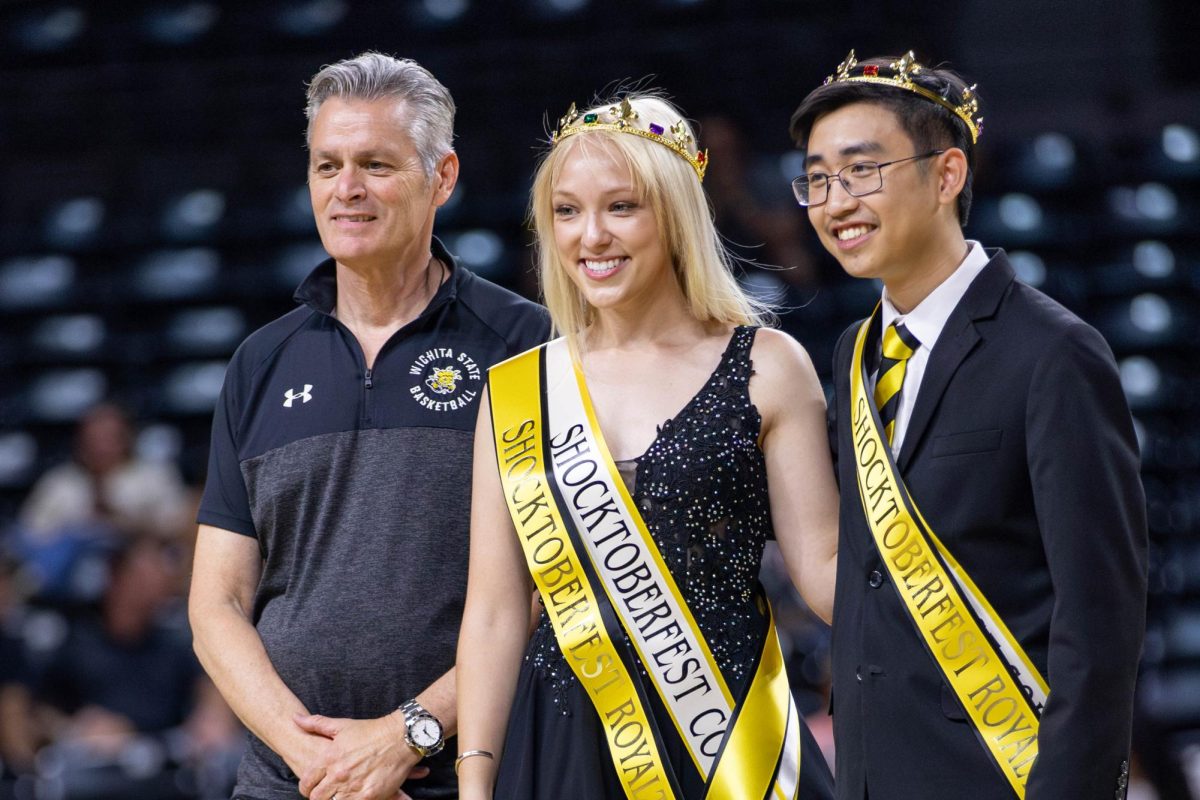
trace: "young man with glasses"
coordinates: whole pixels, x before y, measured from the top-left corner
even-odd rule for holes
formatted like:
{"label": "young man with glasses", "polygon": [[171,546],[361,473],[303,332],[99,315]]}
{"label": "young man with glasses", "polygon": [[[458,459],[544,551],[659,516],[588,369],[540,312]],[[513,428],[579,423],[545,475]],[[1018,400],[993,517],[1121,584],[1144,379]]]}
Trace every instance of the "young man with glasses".
{"label": "young man with glasses", "polygon": [[829,412],[843,505],[832,638],[837,795],[845,800],[971,797],[975,800],[1122,798],[1126,789],[1134,683],[1144,630],[1147,534],[1137,444],[1112,354],[1098,333],[1060,305],[1018,281],[1003,251],[988,251],[962,235],[970,207],[974,152],[982,122],[975,90],[950,70],[924,68],[909,55],[856,61],[853,52],[823,84],[807,96],[792,118],[792,134],[806,159],[793,188],[822,242],[850,275],[883,282],[882,300],[871,316],[843,333],[835,352],[835,397]]}

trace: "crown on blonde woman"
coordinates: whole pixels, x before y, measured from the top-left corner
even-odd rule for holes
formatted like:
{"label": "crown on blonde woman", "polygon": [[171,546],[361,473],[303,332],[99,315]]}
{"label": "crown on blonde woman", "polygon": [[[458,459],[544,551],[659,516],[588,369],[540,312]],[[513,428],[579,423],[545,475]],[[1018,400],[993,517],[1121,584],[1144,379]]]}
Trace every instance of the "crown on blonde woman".
{"label": "crown on blonde woman", "polygon": [[602,130],[630,134],[659,143],[687,161],[702,182],[708,165],[708,150],[700,151],[684,123],[680,121],[672,125],[664,125],[649,120],[644,128],[638,125],[639,113],[631,105],[628,99],[624,98],[617,104],[607,109],[581,113],[573,102],[564,116],[560,118],[557,129],[551,136],[551,144],[556,145],[565,139],[579,133]]}

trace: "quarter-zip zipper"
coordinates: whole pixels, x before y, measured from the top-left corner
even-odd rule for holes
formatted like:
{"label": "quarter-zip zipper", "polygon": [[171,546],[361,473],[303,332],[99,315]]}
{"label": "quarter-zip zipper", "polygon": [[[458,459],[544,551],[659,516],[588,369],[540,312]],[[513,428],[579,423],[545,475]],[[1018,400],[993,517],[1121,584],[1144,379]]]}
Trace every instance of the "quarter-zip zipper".
{"label": "quarter-zip zipper", "polygon": [[373,367],[364,367],[363,380],[364,393],[363,398],[363,422],[367,425],[374,425],[374,392],[372,391],[374,384],[373,375],[374,371]]}
{"label": "quarter-zip zipper", "polygon": [[[330,317],[348,339],[363,368],[362,378],[363,394],[362,399],[361,424],[368,426],[374,426],[373,392],[375,373],[374,367],[366,366],[365,352],[350,328],[328,311],[321,311],[325,315]],[[439,300],[439,296],[446,284],[442,284],[435,292],[430,304],[412,320],[393,333],[376,354],[376,362],[395,346],[396,340],[416,324],[422,321],[432,313],[439,311],[449,301],[445,296]],[[446,282],[454,280],[453,272]]]}

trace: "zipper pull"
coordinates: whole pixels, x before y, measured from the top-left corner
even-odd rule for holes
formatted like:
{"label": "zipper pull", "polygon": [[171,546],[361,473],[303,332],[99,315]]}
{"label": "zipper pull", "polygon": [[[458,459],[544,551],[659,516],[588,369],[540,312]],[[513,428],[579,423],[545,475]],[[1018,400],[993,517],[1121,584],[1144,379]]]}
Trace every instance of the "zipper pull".
{"label": "zipper pull", "polygon": [[366,389],[370,389],[373,387],[372,374],[372,369],[368,368],[365,372],[364,377],[364,384]]}

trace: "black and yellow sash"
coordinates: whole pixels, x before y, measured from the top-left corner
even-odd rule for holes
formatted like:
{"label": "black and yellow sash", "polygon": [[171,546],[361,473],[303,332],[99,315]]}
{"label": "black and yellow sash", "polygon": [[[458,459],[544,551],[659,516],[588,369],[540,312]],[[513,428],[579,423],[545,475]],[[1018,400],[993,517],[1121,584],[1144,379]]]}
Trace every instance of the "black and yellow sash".
{"label": "black and yellow sash", "polygon": [[[773,618],[751,683],[739,702],[732,695],[705,640],[617,470],[599,429],[581,371],[562,338],[491,368],[488,378],[497,458],[507,502],[534,582],[539,590],[566,661],[587,692],[604,727],[614,765],[629,799],[678,797],[677,769],[697,769],[711,800],[790,800],[798,795],[800,761],[800,720],[790,692]],[[670,720],[660,723],[651,715],[626,634]],[[663,736],[679,736],[693,764],[672,765],[663,754]]]}
{"label": "black and yellow sash", "polygon": [[953,558],[921,514],[897,470],[867,385],[864,369],[864,349],[877,311],[858,330],[851,368],[851,420],[857,482],[864,513],[878,551],[907,612],[946,681],[963,706],[980,742],[1020,799],[1025,797],[1025,782],[1038,753],[1039,714],[1050,689],[1019,643],[960,564]]}

